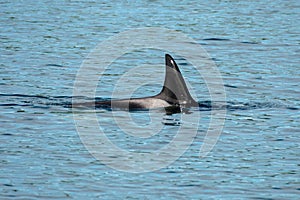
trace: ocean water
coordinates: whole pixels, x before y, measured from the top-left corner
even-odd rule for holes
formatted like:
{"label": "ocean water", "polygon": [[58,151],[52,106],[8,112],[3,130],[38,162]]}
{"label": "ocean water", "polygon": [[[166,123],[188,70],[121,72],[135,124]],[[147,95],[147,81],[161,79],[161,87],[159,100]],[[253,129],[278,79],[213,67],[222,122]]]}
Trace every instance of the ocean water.
{"label": "ocean water", "polygon": [[[300,92],[299,88],[300,76],[300,44],[299,1],[178,1],[83,1],[79,0],[49,1],[1,1],[0,35],[0,199],[208,199],[300,199],[300,193],[300,134]],[[98,44],[117,34],[143,27],[159,27],[183,33],[192,38],[207,51],[221,73],[228,103],[224,125],[218,124],[223,129],[214,148],[204,157],[198,156],[212,117],[211,109],[191,109],[188,113],[167,115],[158,110],[134,112],[99,110],[72,110],[69,106],[72,101],[74,84],[78,71],[89,54]],[[154,77],[162,82],[152,82],[135,89],[133,96],[151,96],[160,91],[164,76],[164,49],[142,49],[120,56],[103,75],[95,69],[95,75],[101,75],[95,94],[100,98],[109,98],[122,76],[135,67],[149,65],[126,79],[128,85],[141,84]],[[184,137],[179,142],[177,148],[159,155],[158,162],[155,157],[123,158],[113,148],[97,143],[101,151],[98,156],[86,146],[86,136],[97,136],[101,130],[116,147],[138,155],[144,155],[166,147],[179,131]],[[209,102],[211,97],[203,78],[193,71],[193,65],[176,54],[173,55],[199,102]],[[185,139],[193,139],[185,149]],[[140,173],[144,167],[151,170]],[[196,136],[191,135],[196,128]]]}

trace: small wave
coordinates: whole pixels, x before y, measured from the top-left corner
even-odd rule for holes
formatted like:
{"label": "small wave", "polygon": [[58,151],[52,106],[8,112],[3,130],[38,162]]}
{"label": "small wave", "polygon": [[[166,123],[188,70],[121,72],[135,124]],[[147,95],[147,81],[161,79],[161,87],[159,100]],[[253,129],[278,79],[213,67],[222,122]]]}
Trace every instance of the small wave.
{"label": "small wave", "polygon": [[55,64],[47,64],[44,66],[53,67],[65,67],[63,65]]}
{"label": "small wave", "polygon": [[230,41],[230,39],[222,38],[206,38],[202,40],[209,41]]}

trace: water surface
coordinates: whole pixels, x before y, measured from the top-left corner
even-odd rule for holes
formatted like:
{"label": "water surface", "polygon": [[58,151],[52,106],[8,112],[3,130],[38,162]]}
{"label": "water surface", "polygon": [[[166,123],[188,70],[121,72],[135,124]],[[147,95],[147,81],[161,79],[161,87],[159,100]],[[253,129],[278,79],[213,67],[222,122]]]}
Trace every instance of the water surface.
{"label": "water surface", "polygon": [[[300,74],[299,1],[189,1],[145,1],[141,2],[129,1],[112,2],[108,1],[1,1],[0,31],[0,101],[0,199],[7,199],[141,199],[299,199],[300,193],[299,164],[299,121],[300,95],[299,86]],[[83,145],[76,130],[71,109],[65,106],[71,101],[74,80],[81,63],[91,50],[100,42],[117,33],[134,28],[145,27],[162,27],[180,31],[193,38],[206,49],[217,65],[224,80],[228,103],[238,108],[228,110],[225,124],[221,137],[212,152],[205,158],[198,158],[200,148],[209,123],[210,111],[200,111],[201,118],[198,133],[193,143],[181,157],[168,167],[153,172],[134,174],[114,170],[94,158]],[[164,126],[162,133],[143,140],[124,134],[112,122],[111,111],[100,111],[97,115],[111,140],[120,147],[134,151],[152,151],[168,143],[181,125],[177,123],[181,114],[151,122],[160,127],[165,120],[173,123]],[[116,62],[112,71],[108,71],[97,90],[97,95],[108,99],[115,82],[121,77],[123,72],[138,64],[152,63],[157,65],[157,71],[145,71],[145,73],[163,73],[164,51],[143,50],[124,57]],[[199,101],[209,101],[209,93],[201,77],[195,76],[188,63],[180,59],[179,64],[185,77],[193,87]],[[136,91],[135,95],[150,96],[160,91],[160,83]],[[149,123],[149,113],[132,113],[134,121],[139,124]],[[122,121],[125,112],[119,112],[116,117]],[[87,119],[91,113],[87,111],[80,114]],[[138,80],[145,80],[145,76],[131,78]],[[246,105],[246,109],[241,109],[240,105]]]}

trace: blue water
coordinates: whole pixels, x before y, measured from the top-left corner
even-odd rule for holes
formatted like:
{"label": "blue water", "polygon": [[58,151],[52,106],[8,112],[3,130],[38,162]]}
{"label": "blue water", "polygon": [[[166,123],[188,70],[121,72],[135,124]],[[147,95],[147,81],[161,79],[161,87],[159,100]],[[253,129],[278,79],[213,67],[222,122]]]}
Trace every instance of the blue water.
{"label": "blue water", "polygon": [[[299,84],[300,78],[299,21],[300,5],[299,1],[171,1],[101,1],[8,1],[2,0],[0,20],[0,86],[0,199],[201,199],[300,199],[300,150],[299,121],[300,95]],[[67,106],[71,101],[74,81],[81,64],[86,57],[97,44],[118,33],[140,27],[161,27],[183,32],[203,46],[217,65],[225,85],[227,100],[232,107],[228,110],[223,131],[215,147],[205,158],[199,158],[199,153],[210,119],[210,111],[201,111],[193,110],[191,114],[177,114],[166,116],[159,112],[155,111],[158,116],[151,122],[148,112],[131,113],[134,123],[162,127],[160,134],[144,139],[124,134],[112,120],[116,119],[126,125],[126,112],[116,112],[114,118],[111,112],[105,110],[97,112],[101,127],[106,131],[107,137],[121,148],[136,152],[147,152],[161,148],[172,139],[181,126],[188,135],[189,129],[194,126],[180,118],[200,114],[197,136],[184,154],[173,163],[161,169],[145,173],[130,173],[114,169],[92,156],[82,142],[76,129],[72,110]],[[156,64],[158,68],[143,71],[144,76],[134,77],[129,81],[144,82],[149,75],[164,71],[164,52],[160,50],[144,50],[125,56],[114,63],[114,70],[108,71],[97,89],[97,95],[107,99],[117,80],[136,63],[141,64]],[[178,63],[185,77],[193,87],[199,101],[209,101],[210,96],[203,80],[190,71],[190,65],[183,60],[178,59]],[[149,96],[159,92],[161,82],[136,91],[135,96]],[[92,114],[89,110],[78,112],[82,118],[88,120]],[[133,134],[136,130],[128,124],[128,128]]]}

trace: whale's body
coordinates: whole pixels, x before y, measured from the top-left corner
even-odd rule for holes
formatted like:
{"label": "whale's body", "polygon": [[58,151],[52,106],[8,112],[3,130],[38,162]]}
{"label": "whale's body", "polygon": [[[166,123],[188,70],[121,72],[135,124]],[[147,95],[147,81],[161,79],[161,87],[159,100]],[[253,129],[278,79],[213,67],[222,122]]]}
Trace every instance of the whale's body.
{"label": "whale's body", "polygon": [[94,106],[97,108],[107,108],[127,110],[151,109],[156,108],[170,108],[174,109],[181,108],[195,107],[199,105],[192,97],[187,87],[183,77],[174,59],[168,54],[166,54],[165,57],[166,68],[165,79],[163,87],[160,93],[156,95],[148,97],[113,100],[101,101],[90,102],[73,104],[73,107],[87,107]]}

